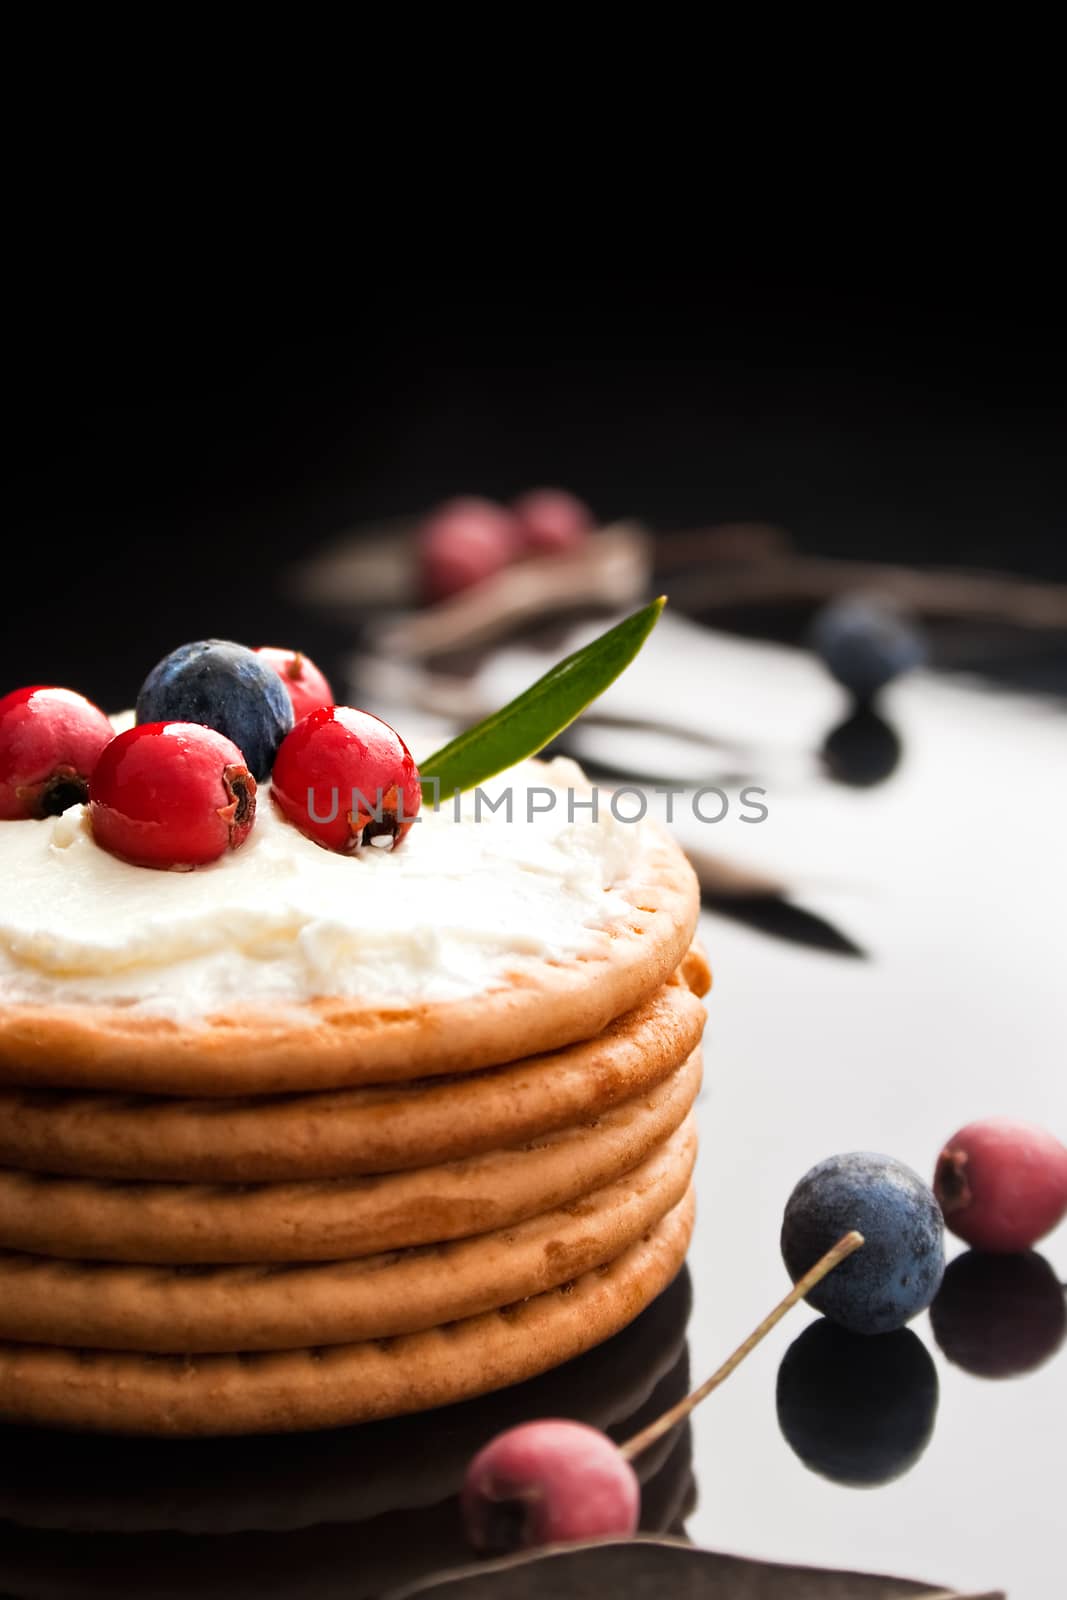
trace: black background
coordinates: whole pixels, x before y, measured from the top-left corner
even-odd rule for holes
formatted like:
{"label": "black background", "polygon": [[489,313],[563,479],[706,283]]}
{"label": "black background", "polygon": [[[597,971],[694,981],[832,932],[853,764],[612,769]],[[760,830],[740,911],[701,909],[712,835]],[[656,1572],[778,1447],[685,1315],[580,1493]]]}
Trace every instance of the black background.
{"label": "black background", "polygon": [[1043,577],[1067,577],[1063,307],[1057,284],[1018,261],[1014,273],[888,269],[879,278],[811,271],[768,277],[427,277],[355,284],[343,307],[320,305],[308,289],[187,296],[181,281],[29,286],[8,318],[13,461],[0,688],[35,681],[67,683],[110,705],[129,704],[147,667],[181,640],[210,634],[305,646],[329,667],[347,640],[344,628],[301,615],[285,592],[285,567],[351,525],[417,510],[452,492],[509,495],[533,483],[562,482],[587,498],[602,518],[632,513],[665,530],[747,518],[784,524],[804,549],[832,554],[1002,567]]}

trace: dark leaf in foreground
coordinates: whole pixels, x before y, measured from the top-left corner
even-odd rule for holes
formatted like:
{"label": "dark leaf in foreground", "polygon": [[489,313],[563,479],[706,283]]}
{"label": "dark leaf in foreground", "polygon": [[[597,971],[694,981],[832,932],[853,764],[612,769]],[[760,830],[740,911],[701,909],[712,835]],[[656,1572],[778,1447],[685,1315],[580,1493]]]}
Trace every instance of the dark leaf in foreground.
{"label": "dark leaf in foreground", "polygon": [[436,1600],[546,1600],[604,1600],[605,1595],[630,1600],[754,1600],[1006,1600],[1001,1591],[956,1591],[909,1580],[749,1561],[669,1541],[637,1540],[564,1547],[465,1568],[395,1592],[387,1600],[416,1600],[416,1596]]}

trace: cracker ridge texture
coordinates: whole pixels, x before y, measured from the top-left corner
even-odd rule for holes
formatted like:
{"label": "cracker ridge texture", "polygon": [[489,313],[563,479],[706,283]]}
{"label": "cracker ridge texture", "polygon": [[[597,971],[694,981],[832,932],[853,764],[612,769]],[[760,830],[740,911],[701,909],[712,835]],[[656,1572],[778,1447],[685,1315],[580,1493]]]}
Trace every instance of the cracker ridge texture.
{"label": "cracker ridge texture", "polygon": [[696,1151],[695,1127],[690,1118],[635,1170],[569,1205],[539,1214],[514,1227],[454,1242],[326,1264],[225,1266],[191,1269],[74,1262],[22,1254],[0,1254],[0,1340],[164,1354],[240,1353],[352,1343],[412,1333],[530,1298],[614,1260],[683,1199],[691,1178]]}
{"label": "cracker ridge texture", "polygon": [[615,1020],[598,1037],[498,1068],[444,1079],[288,1096],[200,1099],[0,1088],[0,1165],[17,1169],[100,1178],[249,1183],[332,1178],[424,1167],[517,1145],[594,1118],[613,1106],[657,1085],[698,1046],[706,1008],[679,975],[636,1009]]}
{"label": "cracker ridge texture", "polygon": [[574,1201],[631,1170],[676,1129],[690,1111],[700,1087],[702,1071],[699,1049],[658,1086],[607,1110],[600,1116],[521,1146],[410,1171],[345,1179],[251,1185],[88,1180],[0,1170],[0,1248],[70,1259],[146,1263],[292,1262],[348,1259],[390,1249],[434,1244],[515,1224],[532,1215]]}
{"label": "cracker ridge texture", "polygon": [[695,1205],[691,1188],[676,1207],[614,1261],[524,1302],[399,1338],[268,1354],[173,1357],[70,1350],[38,1345],[0,1344],[0,1419],[64,1427],[178,1436],[280,1431],[337,1426],[439,1406],[516,1383],[578,1355],[623,1328],[666,1287],[682,1265],[692,1231]]}

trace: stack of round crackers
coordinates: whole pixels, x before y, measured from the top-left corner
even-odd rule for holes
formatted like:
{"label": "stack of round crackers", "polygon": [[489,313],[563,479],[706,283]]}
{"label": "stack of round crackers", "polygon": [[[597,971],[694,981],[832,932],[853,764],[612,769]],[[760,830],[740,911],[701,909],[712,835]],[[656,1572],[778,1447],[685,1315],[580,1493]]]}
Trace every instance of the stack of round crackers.
{"label": "stack of round crackers", "polygon": [[[0,1451],[12,1470],[0,1473],[0,1593],[21,1597],[151,1595],[156,1600],[174,1597],[337,1597],[364,1600],[470,1561],[457,1498],[469,1460],[495,1432],[542,1416],[574,1418],[625,1441],[679,1400],[690,1387],[686,1327],[691,1302],[688,1275],[684,1270],[645,1312],[603,1347],[524,1384],[423,1417],[407,1416],[351,1429],[270,1438],[162,1440],[67,1434],[58,1450],[52,1432],[26,1427],[0,1428]],[[681,1423],[634,1462],[641,1484],[641,1530],[651,1533],[681,1532],[694,1495],[688,1423]]]}
{"label": "stack of round crackers", "polygon": [[477,999],[381,1011],[340,1000],[315,1001],[302,1015],[240,1010],[187,1025],[121,1008],[0,1005],[0,1419],[159,1435],[316,1429],[422,1410],[520,1381],[575,1356],[623,1328],[673,1279],[684,1258],[694,1217],[691,1184],[707,965],[692,943],[697,911],[695,883],[679,853],[665,841],[659,870],[631,893],[632,919],[586,959],[517,970],[512,981]]}

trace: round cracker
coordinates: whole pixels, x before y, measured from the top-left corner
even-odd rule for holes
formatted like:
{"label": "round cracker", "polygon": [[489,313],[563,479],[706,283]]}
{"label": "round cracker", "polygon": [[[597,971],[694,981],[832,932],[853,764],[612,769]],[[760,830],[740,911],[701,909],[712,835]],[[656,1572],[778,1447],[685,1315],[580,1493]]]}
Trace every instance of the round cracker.
{"label": "round cracker", "polygon": [[612,886],[628,906],[625,915],[590,933],[590,949],[570,960],[518,959],[495,988],[466,1000],[394,1006],[326,996],[303,1005],[240,1007],[186,1023],[106,1005],[7,1004],[0,1006],[0,1083],[177,1095],[228,1096],[326,1089],[479,1070],[597,1036],[615,1019],[649,999],[681,964],[693,940],[699,912],[699,889],[694,873],[676,843],[656,825],[646,825],[631,875]]}
{"label": "round cracker", "polygon": [[514,1305],[400,1338],[280,1353],[189,1358],[79,1351],[15,1344],[0,1345],[0,1416],[9,1420],[117,1432],[180,1435],[276,1432],[335,1426],[428,1409],[516,1383],[579,1355],[625,1326],[668,1285],[683,1263],[694,1223],[692,1188],[664,1219],[614,1261],[557,1288]]}
{"label": "round cracker", "polygon": [[637,1010],[613,1021],[598,1038],[507,1066],[458,1078],[258,1100],[185,1100],[143,1096],[71,1095],[58,1091],[0,1090],[0,1163],[19,1169],[89,1177],[214,1183],[298,1181],[421,1168],[519,1144],[596,1117],[619,1102],[654,1088],[697,1047],[704,1022],[704,1006],[681,980],[669,982]]}
{"label": "round cracker", "polygon": [[437,1243],[505,1227],[599,1189],[639,1164],[679,1126],[697,1097],[703,1070],[698,1050],[657,1087],[604,1113],[600,1118],[548,1135],[538,1142],[420,1170],[353,1179],[253,1186],[110,1182],[0,1171],[0,1248],[53,1257],[157,1264],[344,1260],[386,1250]]}
{"label": "round cracker", "polygon": [[689,1185],[697,1150],[692,1117],[634,1171],[569,1205],[542,1213],[510,1228],[454,1242],[324,1264],[289,1266],[221,1266],[190,1269],[74,1262],[29,1255],[0,1255],[0,1340],[164,1354],[266,1351],[352,1343],[412,1333],[538,1295],[616,1258],[679,1202]]}

